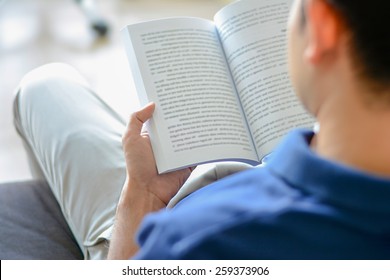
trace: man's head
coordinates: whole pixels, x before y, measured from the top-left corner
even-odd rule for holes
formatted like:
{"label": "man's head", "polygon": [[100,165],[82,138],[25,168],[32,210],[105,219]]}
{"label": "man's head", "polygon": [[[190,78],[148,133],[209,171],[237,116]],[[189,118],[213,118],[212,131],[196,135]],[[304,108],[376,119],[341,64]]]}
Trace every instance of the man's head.
{"label": "man's head", "polygon": [[390,0],[296,0],[291,14],[289,26],[290,46],[290,72],[298,94],[306,106],[312,113],[316,114],[319,106],[325,97],[323,92],[317,96],[313,96],[319,87],[329,91],[336,88],[324,83],[336,83],[338,79],[345,79],[340,82],[355,82],[368,89],[371,95],[362,97],[369,102],[386,102],[390,105]]}

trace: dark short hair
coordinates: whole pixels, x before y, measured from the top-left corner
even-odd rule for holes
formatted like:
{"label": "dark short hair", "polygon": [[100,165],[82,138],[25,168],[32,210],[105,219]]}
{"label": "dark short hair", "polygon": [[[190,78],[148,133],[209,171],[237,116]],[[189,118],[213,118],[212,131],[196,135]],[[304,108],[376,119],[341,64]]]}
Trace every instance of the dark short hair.
{"label": "dark short hair", "polygon": [[357,73],[360,74],[382,88],[390,88],[390,0],[327,0],[342,16],[351,34],[351,47],[356,61]]}

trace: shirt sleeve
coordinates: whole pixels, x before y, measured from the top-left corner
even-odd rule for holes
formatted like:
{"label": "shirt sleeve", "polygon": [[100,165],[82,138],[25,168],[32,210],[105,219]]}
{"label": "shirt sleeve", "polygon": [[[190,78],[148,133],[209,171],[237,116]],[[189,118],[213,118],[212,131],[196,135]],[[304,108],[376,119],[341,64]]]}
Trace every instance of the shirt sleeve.
{"label": "shirt sleeve", "polygon": [[172,227],[168,223],[167,215],[164,211],[157,213],[148,215],[141,224],[140,228],[137,235],[137,242],[140,248],[138,252],[134,257],[134,259],[161,260],[177,259],[177,257],[173,255],[173,250],[175,241],[174,234]]}

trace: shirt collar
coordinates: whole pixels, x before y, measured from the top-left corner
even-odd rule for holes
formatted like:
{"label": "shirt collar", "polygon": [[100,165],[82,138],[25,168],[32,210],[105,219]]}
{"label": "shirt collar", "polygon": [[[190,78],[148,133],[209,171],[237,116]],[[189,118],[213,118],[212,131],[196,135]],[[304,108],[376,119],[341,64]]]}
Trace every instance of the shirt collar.
{"label": "shirt collar", "polygon": [[278,148],[273,154],[268,164],[269,169],[294,187],[310,193],[329,202],[351,208],[390,214],[390,179],[378,177],[320,157],[315,152],[311,150],[309,145],[311,140],[314,135],[312,131],[304,130],[295,130],[289,134]]}

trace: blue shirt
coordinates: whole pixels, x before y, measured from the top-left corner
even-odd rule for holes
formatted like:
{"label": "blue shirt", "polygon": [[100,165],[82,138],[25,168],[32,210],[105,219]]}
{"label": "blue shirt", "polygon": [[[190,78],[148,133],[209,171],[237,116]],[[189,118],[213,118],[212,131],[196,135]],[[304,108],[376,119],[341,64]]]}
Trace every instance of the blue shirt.
{"label": "blue shirt", "polygon": [[147,216],[140,228],[138,239],[141,248],[136,259],[390,259],[390,179],[376,177],[337,163],[328,161],[316,155],[309,147],[313,134],[308,131],[298,130],[289,134],[274,153],[266,167],[253,169],[228,177],[195,192],[180,202],[174,209],[161,211]]}

